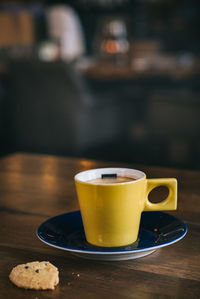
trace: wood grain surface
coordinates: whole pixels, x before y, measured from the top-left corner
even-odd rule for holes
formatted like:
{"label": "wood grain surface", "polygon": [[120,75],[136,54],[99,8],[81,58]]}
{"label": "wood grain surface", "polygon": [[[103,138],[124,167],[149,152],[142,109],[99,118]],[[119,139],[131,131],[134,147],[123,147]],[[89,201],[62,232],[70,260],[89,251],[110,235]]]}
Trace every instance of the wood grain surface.
{"label": "wood grain surface", "polygon": [[[102,299],[151,298],[200,298],[200,171],[194,171],[171,169],[128,164],[101,162],[72,158],[60,158],[51,156],[24,154],[14,154],[0,159],[0,298],[28,298],[32,299],[51,298],[73,298]],[[147,176],[151,178],[162,177],[176,177],[179,185],[178,198],[178,210],[170,213],[186,221],[188,228],[188,233],[182,240],[170,246],[158,250],[148,256],[138,259],[126,261],[110,262],[91,261],[76,257],[67,252],[50,247],[42,243],[36,236],[35,231],[39,224],[50,217],[78,209],[73,176],[78,172],[86,169],[111,166],[122,166],[140,169],[146,172]],[[20,289],[13,285],[9,280],[8,276],[11,270],[15,265],[38,260],[48,260],[59,268],[60,276],[59,286],[53,291],[36,291]],[[164,190],[159,190],[152,195],[155,201]]]}

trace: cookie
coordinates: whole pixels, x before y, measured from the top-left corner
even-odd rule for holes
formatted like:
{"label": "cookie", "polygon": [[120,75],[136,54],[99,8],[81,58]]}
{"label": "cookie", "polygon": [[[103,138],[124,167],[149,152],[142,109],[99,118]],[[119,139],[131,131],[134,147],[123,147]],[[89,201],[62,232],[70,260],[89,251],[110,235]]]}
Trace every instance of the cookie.
{"label": "cookie", "polygon": [[44,290],[51,289],[51,290],[55,289],[55,287],[59,282],[59,273],[57,268],[49,262],[44,261],[40,262],[37,261],[24,264],[19,265],[13,268],[9,276],[10,280],[18,287],[27,289]]}

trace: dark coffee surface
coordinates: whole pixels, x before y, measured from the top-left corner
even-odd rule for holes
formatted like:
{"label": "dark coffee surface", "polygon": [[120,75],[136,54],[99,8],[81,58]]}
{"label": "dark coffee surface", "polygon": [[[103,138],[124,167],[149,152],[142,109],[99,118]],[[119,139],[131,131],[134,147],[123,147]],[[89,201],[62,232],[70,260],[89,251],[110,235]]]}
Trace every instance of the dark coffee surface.
{"label": "dark coffee surface", "polygon": [[96,184],[115,184],[129,182],[136,180],[136,178],[134,178],[123,176],[118,176],[116,177],[110,177],[98,178],[86,181],[89,183]]}

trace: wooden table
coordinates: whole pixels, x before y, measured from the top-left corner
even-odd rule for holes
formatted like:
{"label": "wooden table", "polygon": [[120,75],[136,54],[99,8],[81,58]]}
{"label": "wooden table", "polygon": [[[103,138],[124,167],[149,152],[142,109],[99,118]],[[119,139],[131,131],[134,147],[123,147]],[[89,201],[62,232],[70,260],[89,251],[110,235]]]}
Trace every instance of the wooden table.
{"label": "wooden table", "polygon": [[[47,298],[67,298],[108,299],[145,298],[185,298],[189,299],[200,298],[200,171],[192,171],[133,165],[108,163],[72,158],[60,158],[49,156],[22,154],[15,154],[0,159],[0,268],[0,298],[32,298],[36,299]],[[139,259],[114,262],[91,261],[74,256],[70,253],[47,246],[37,238],[35,232],[38,225],[49,217],[66,212],[78,209],[73,177],[78,172],[87,169],[114,165],[119,166],[127,166],[140,169],[146,172],[148,177],[176,177],[179,183],[178,210],[170,213],[175,215],[184,220],[188,226],[188,233],[182,240],[170,246],[159,249],[150,255]],[[13,285],[9,280],[8,276],[11,270],[15,265],[37,260],[48,260],[57,266],[60,272],[60,284],[54,291],[36,291],[20,289]]]}

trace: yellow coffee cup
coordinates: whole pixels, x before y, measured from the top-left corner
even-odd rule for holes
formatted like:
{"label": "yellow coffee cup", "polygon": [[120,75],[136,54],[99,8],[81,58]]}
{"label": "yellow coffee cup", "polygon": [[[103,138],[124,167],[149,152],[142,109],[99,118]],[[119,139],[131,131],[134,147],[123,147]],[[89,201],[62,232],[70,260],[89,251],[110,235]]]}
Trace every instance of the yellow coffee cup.
{"label": "yellow coffee cup", "polygon": [[[137,241],[141,215],[142,211],[175,210],[177,206],[177,179],[171,178],[147,179],[145,173],[139,170],[124,168],[101,168],[84,171],[79,173],[75,177],[75,183],[86,238],[89,243],[97,246],[112,247],[124,246]],[[169,193],[166,199],[158,203],[153,203],[148,200],[148,196],[151,190],[159,186],[165,186],[169,189]]]}

